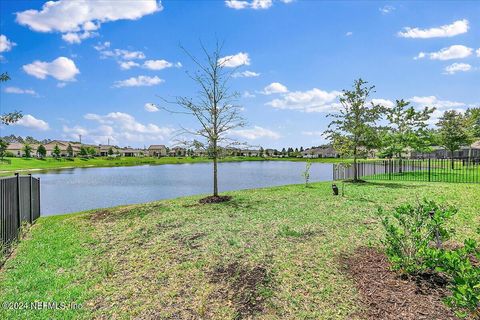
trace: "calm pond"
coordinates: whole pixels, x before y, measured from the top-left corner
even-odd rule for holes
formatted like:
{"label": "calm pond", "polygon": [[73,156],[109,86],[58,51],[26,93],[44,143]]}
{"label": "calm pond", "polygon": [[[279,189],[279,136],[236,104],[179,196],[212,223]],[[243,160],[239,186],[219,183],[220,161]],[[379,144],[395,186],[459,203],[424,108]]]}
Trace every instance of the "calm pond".
{"label": "calm pond", "polygon": [[[184,196],[210,193],[212,186],[212,163],[197,163],[195,164],[181,164],[146,166],[99,168],[79,168],[50,171],[33,175],[41,178],[41,212],[42,216],[76,212],[90,209],[110,207],[120,205],[148,202],[157,200]],[[305,162],[263,161],[257,162],[228,162],[219,164],[219,188],[221,192],[226,191],[303,183],[304,179],[302,173],[305,169]],[[327,181],[332,179],[332,164],[318,163],[312,163],[310,181]]]}

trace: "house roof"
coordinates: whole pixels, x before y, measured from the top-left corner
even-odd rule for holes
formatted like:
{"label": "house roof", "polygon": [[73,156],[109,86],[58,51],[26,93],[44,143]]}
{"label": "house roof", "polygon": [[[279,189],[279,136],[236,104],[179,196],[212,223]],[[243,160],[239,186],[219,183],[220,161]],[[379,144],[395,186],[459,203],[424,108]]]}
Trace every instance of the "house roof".
{"label": "house roof", "polygon": [[148,149],[150,150],[151,149],[164,149],[164,148],[166,149],[165,145],[150,145]]}

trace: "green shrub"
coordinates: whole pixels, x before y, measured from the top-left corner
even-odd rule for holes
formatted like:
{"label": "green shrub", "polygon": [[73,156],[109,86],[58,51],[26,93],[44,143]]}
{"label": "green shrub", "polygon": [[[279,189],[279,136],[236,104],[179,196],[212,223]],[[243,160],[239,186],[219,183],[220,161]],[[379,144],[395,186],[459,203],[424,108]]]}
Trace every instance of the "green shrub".
{"label": "green shrub", "polygon": [[382,223],[386,232],[386,236],[383,242],[386,248],[386,253],[394,269],[409,274],[413,274],[422,272],[429,268],[427,261],[427,252],[431,244],[444,241],[448,239],[452,231],[445,226],[445,222],[457,212],[456,208],[441,207],[432,201],[422,200],[424,201],[414,205],[407,204],[397,207],[392,214],[385,214],[381,208],[379,211],[384,217]]}
{"label": "green shrub", "polygon": [[[444,300],[448,306],[453,309],[458,316],[463,318],[468,317],[474,319],[480,319],[480,267],[478,264],[480,261],[480,249],[475,240],[466,239],[463,247],[449,250],[441,248],[432,248],[428,253],[428,263],[431,268],[448,276],[450,281],[449,288],[451,295]],[[477,266],[471,261],[476,258]]]}

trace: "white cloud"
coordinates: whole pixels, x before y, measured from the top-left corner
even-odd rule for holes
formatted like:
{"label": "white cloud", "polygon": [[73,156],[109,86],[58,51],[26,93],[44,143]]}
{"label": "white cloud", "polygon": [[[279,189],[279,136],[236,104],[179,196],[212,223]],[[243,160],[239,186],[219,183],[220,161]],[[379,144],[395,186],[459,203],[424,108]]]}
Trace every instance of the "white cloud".
{"label": "white cloud", "polygon": [[395,106],[395,103],[392,101],[387,99],[383,99],[379,98],[381,99],[372,99],[371,101],[372,103],[381,105],[387,108],[391,108]]}
{"label": "white cloud", "polygon": [[16,21],[20,24],[26,26],[35,31],[40,32],[59,32],[63,34],[62,38],[66,41],[72,43],[77,43],[93,35],[92,31],[99,29],[102,23],[119,20],[136,20],[146,15],[154,13],[163,9],[160,1],[153,0],[131,1],[113,1],[79,0],[74,1],[66,0],[61,0],[57,1],[46,1],[41,10],[36,10],[32,9],[16,13]]}
{"label": "white cloud", "polygon": [[256,95],[249,92],[250,91],[246,91],[243,93],[243,97],[246,98],[252,98],[256,97]]}
{"label": "white cloud", "polygon": [[452,37],[457,35],[462,34],[467,32],[469,28],[469,24],[468,20],[465,19],[456,21],[451,24],[442,26],[425,29],[406,27],[402,31],[398,32],[398,37],[409,38],[420,38],[425,39],[425,38],[448,37]]}
{"label": "white cloud", "polygon": [[396,8],[393,6],[389,5],[385,5],[384,7],[379,8],[379,11],[383,14],[385,15],[390,13],[394,11]]}
{"label": "white cloud", "polygon": [[351,36],[353,35],[353,32],[349,31],[350,32],[346,32],[345,36],[348,36],[346,37]]}
{"label": "white cloud", "polygon": [[151,103],[147,103],[144,105],[144,109],[148,112],[158,112],[159,110],[159,109],[155,104]]}
{"label": "white cloud", "polygon": [[49,76],[61,81],[74,81],[76,75],[80,73],[73,60],[65,57],[59,57],[51,62],[35,61],[33,63],[29,64],[23,66],[23,70],[28,74],[40,79],[44,79]]}
{"label": "white cloud", "polygon": [[311,136],[323,137],[324,135],[324,131],[302,131],[301,133],[302,135]]}
{"label": "white cloud", "polygon": [[137,77],[132,77],[128,79],[120,81],[116,81],[114,85],[113,86],[118,88],[121,87],[134,87],[147,86],[151,86],[159,84],[165,81],[161,79],[157,76],[152,77],[141,75]]}
{"label": "white cloud", "polygon": [[471,55],[474,49],[461,45],[453,45],[442,49],[440,51],[428,53],[424,52],[420,52],[414,59],[421,59],[427,57],[432,60],[445,60],[458,59],[465,58]]}
{"label": "white cloud", "polygon": [[128,70],[132,68],[133,67],[137,67],[141,65],[136,62],[132,61],[120,61],[119,64],[121,69],[126,70]]}
{"label": "white cloud", "polygon": [[16,43],[15,43],[10,40],[4,35],[0,35],[0,53],[3,52],[7,52],[11,50],[15,45],[16,47]]}
{"label": "white cloud", "polygon": [[255,72],[246,70],[248,71],[239,72],[235,72],[232,76],[235,78],[248,77],[246,78],[252,77],[256,77],[260,76],[260,73]]}
{"label": "white cloud", "polygon": [[95,49],[101,53],[101,57],[104,58],[110,57],[115,58],[117,58],[125,60],[138,60],[145,59],[146,57],[144,53],[140,51],[131,51],[123,49],[115,49],[111,50],[101,49],[102,45],[98,46],[94,46]]}
{"label": "white cloud", "polygon": [[284,85],[280,83],[276,82],[274,82],[265,87],[263,91],[262,92],[263,94],[268,95],[278,93],[284,93],[288,92],[288,88]]}
{"label": "white cloud", "polygon": [[436,107],[437,109],[454,108],[465,106],[465,103],[461,102],[452,101],[446,100],[441,100],[439,99],[435,96],[414,96],[407,100],[421,107],[427,106],[432,107]]}
{"label": "white cloud", "polygon": [[244,65],[250,65],[250,59],[248,53],[240,52],[238,54],[226,56],[218,60],[219,65],[221,65],[225,67],[238,67]]}
{"label": "white cloud", "polygon": [[282,98],[273,100],[265,104],[278,109],[296,110],[304,112],[329,112],[339,109],[338,97],[343,93],[338,91],[333,91],[329,92],[316,88],[306,91],[297,91],[284,94]]}
{"label": "white cloud", "polygon": [[91,114],[86,114],[83,118],[100,123],[99,127],[93,130],[88,130],[88,135],[97,143],[105,143],[109,137],[113,143],[120,143],[124,144],[125,142],[136,143],[142,143],[149,142],[151,143],[166,142],[175,130],[169,127],[160,127],[154,124],[143,124],[137,121],[134,117],[129,114],[120,112],[113,112],[105,115]]}
{"label": "white cloud", "polygon": [[453,63],[445,68],[445,74],[454,74],[458,72],[466,72],[471,70],[472,68],[473,67],[469,64],[463,63]]}
{"label": "white cloud", "polygon": [[250,140],[255,140],[261,138],[278,139],[282,136],[280,134],[274,131],[258,126],[254,126],[253,128],[249,129],[242,129],[232,130],[232,135],[244,138]]}
{"label": "white cloud", "polygon": [[21,126],[37,130],[44,131],[49,130],[49,124],[43,120],[35,118],[35,117],[29,114],[26,114],[18,121],[14,124]]}
{"label": "white cloud", "polygon": [[480,57],[480,48],[476,50],[477,57]]}
{"label": "white cloud", "polygon": [[144,62],[143,66],[148,69],[153,70],[160,70],[171,67],[174,65],[172,63],[165,60],[148,60]]}
{"label": "white cloud", "polygon": [[8,93],[17,94],[25,94],[37,96],[37,94],[34,90],[30,89],[23,89],[16,87],[6,87],[4,90],[4,92]]}
{"label": "white cloud", "polygon": [[[270,8],[273,4],[273,0],[253,0],[249,1],[245,0],[225,0],[225,3],[227,7],[238,10],[245,9],[255,9],[253,10],[262,9],[266,9]],[[289,1],[282,1],[285,3],[289,3]]]}
{"label": "white cloud", "polygon": [[81,43],[82,40],[93,37],[98,35],[98,33],[94,32],[85,31],[81,33],[74,33],[70,32],[62,35],[62,39],[67,42],[72,44],[74,43],[79,44],[77,43]]}

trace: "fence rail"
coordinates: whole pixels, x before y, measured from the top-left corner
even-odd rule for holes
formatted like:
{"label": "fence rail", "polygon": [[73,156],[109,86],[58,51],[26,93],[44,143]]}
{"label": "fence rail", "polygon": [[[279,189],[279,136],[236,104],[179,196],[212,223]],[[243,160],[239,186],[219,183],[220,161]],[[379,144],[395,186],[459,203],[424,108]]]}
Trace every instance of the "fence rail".
{"label": "fence rail", "polygon": [[[473,183],[480,183],[480,158],[455,158],[453,159],[393,159],[370,161],[361,161],[356,164],[358,178],[369,180],[388,180],[411,181],[440,182]],[[333,169],[333,176],[334,180],[345,180],[354,178],[354,168],[353,164],[334,164]]]}
{"label": "fence rail", "polygon": [[26,176],[21,176],[17,174],[14,177],[0,178],[0,251],[8,247],[13,240],[17,239],[21,225],[25,221],[32,223],[40,216],[40,182],[39,178],[34,178],[30,175]]}

